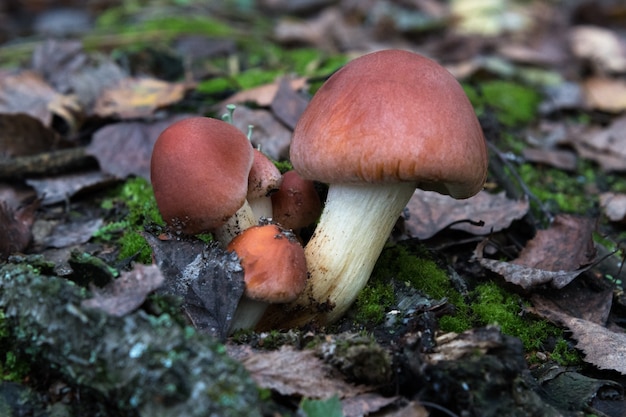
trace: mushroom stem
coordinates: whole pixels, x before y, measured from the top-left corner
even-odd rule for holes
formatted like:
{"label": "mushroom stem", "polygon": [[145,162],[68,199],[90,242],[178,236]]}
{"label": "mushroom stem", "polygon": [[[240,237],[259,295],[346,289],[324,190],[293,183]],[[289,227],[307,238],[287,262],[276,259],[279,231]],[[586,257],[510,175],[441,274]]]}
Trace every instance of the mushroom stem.
{"label": "mushroom stem", "polygon": [[233,316],[230,326],[229,334],[231,334],[237,330],[244,329],[254,329],[257,324],[270,304],[266,301],[254,300],[244,295],[239,302]]}
{"label": "mushroom stem", "polygon": [[226,247],[230,241],[244,230],[257,224],[256,218],[247,200],[245,200],[244,203],[235,214],[228,219],[226,223],[213,231],[213,238],[220,243],[222,247]]}
{"label": "mushroom stem", "polygon": [[304,291],[297,300],[279,309],[270,308],[260,324],[259,328],[280,327],[297,327],[312,321],[322,324],[330,323],[341,317],[354,301],[367,282],[378,258],[399,216],[413,194],[416,187],[416,183],[388,183],[386,184],[331,184],[329,188],[326,203],[315,232],[305,248],[305,253],[310,276]]}
{"label": "mushroom stem", "polygon": [[248,200],[249,204],[256,219],[266,218],[267,219],[271,219],[273,216],[273,210],[271,196],[260,196],[262,197],[252,198]]}

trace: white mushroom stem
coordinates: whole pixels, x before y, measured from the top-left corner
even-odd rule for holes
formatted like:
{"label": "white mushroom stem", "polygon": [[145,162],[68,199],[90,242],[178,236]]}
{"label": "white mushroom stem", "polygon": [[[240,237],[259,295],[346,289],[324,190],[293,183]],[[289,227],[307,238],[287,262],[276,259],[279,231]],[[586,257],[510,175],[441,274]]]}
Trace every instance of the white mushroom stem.
{"label": "white mushroom stem", "polygon": [[257,324],[270,304],[265,301],[255,300],[244,295],[240,301],[233,316],[230,327],[229,334],[231,334],[237,330],[244,329],[254,329]]}
{"label": "white mushroom stem", "polygon": [[[367,282],[378,258],[399,216],[413,194],[415,189],[415,183],[388,183],[384,184],[331,184],[329,188],[326,203],[315,232],[305,248],[305,253],[310,276],[304,291],[296,301],[287,305],[285,310],[292,312],[290,317],[277,317],[281,314],[275,310],[261,321],[263,326],[293,327],[305,324],[314,320],[321,324],[331,323],[341,317],[354,301]],[[324,313],[325,306],[330,309]]]}
{"label": "white mushroom stem", "polygon": [[256,198],[250,198],[248,201],[256,219],[260,220],[262,218],[268,219],[273,217],[273,210],[271,196],[264,196]]}
{"label": "white mushroom stem", "polygon": [[234,215],[229,218],[225,224],[213,231],[213,238],[220,243],[222,247],[226,247],[230,241],[244,230],[257,224],[256,218],[247,200],[244,203]]}

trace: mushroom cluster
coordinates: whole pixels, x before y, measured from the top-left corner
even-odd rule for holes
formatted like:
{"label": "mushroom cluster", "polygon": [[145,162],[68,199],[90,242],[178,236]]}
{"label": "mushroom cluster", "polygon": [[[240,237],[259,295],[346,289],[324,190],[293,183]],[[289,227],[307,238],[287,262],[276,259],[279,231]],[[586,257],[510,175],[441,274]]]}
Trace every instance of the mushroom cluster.
{"label": "mushroom cluster", "polygon": [[385,50],[365,55],[350,62],[330,77],[315,94],[296,125],[290,149],[290,159],[295,169],[303,178],[329,184],[328,194],[323,211],[311,240],[304,247],[310,276],[303,294],[285,308],[268,310],[260,327],[294,327],[313,321],[323,325],[334,321],[343,315],[366,284],[391,230],[416,188],[435,191],[459,199],[468,198],[482,189],[486,178],[488,158],[484,136],[472,106],[458,81],[444,68],[432,60],[415,53],[399,50]]}
{"label": "mushroom cluster", "polygon": [[[227,250],[236,252],[242,264],[246,285],[245,294],[235,315],[232,329],[251,327],[259,320],[267,303],[292,302],[303,288],[307,272],[303,249],[291,231],[273,224],[257,225],[273,216],[272,194],[280,190],[283,177],[272,161],[257,149],[253,149],[248,137],[227,121],[204,117],[191,117],[174,123],[162,132],[154,145],[151,162],[151,179],[158,208],[165,222],[177,233],[191,234],[210,233]],[[302,205],[301,200],[280,199],[281,211],[296,212]],[[313,222],[314,218],[309,217],[306,221]],[[292,285],[287,291],[286,285]]]}

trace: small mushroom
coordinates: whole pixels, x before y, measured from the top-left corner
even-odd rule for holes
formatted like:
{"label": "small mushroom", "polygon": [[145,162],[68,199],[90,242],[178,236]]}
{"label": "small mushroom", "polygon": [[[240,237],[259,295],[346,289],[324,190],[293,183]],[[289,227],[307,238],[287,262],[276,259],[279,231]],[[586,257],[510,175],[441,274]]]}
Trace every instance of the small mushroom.
{"label": "small mushroom", "polygon": [[192,117],[175,122],[162,132],[154,145],[151,161],[151,179],[158,208],[165,222],[172,227],[186,234],[213,233],[215,239],[225,245],[242,230],[257,223],[246,200],[249,173],[253,159],[253,148],[245,135],[235,127],[223,121],[206,117]]}
{"label": "small mushroom", "polygon": [[265,218],[267,219],[272,218],[273,212],[271,195],[279,189],[283,179],[281,173],[271,160],[258,149],[254,149],[254,157],[248,180],[248,186],[247,199],[254,214],[257,219]]}
{"label": "small mushroom", "polygon": [[245,292],[238,306],[231,324],[231,330],[254,328],[270,304],[290,302],[296,299],[304,288],[308,276],[304,250],[291,231],[274,224],[263,224],[246,229],[229,243],[227,250],[235,252],[239,258],[244,271]]}
{"label": "small mushroom", "polygon": [[304,178],[329,184],[327,199],[315,232],[305,248],[310,277],[303,295],[285,309],[268,311],[263,324],[286,327],[297,326],[313,321],[323,324],[333,322],[342,316],[365,285],[398,217],[417,187],[450,195],[456,199],[468,198],[482,189],[486,178],[488,161],[485,139],[473,108],[459,83],[447,70],[432,60],[415,53],[399,50],[385,50],[365,55],[350,62],[329,78],[317,92],[297,123],[290,148],[290,159],[296,171]]}
{"label": "small mushroom", "polygon": [[271,196],[273,208],[273,221],[286,228],[294,230],[297,233],[301,229],[312,224],[318,219],[321,214],[322,210],[321,202],[313,181],[302,178],[294,169],[283,173],[283,180],[279,189]]}

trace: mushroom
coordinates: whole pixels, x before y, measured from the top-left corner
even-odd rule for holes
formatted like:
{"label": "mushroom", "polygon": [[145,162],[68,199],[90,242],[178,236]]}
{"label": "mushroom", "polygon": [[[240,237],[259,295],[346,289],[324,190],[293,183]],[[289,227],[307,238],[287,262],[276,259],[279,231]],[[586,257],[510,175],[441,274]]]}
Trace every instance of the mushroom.
{"label": "mushroom", "polygon": [[271,195],[279,189],[283,179],[281,173],[271,160],[258,149],[254,149],[254,157],[252,166],[249,173],[247,199],[254,214],[257,219],[265,218],[270,219],[273,215]]}
{"label": "mushroom", "polygon": [[268,306],[272,303],[285,303],[295,300],[304,288],[307,277],[307,270],[304,250],[292,232],[275,224],[268,223],[248,228],[232,240],[227,247],[227,251],[234,251],[239,258],[244,271],[245,289],[244,295],[238,305],[231,326],[231,331],[254,328]]}
{"label": "mushroom", "polygon": [[302,178],[295,170],[291,170],[284,173],[282,183],[278,191],[271,195],[273,210],[273,221],[286,228],[294,230],[297,233],[301,229],[314,223],[319,217],[322,211],[321,202],[313,181]]}
{"label": "mushroom", "polygon": [[245,135],[232,125],[220,120],[206,117],[191,117],[173,123],[160,134],[154,146],[151,159],[151,179],[158,208],[164,220],[170,226],[186,234],[213,233],[215,239],[226,246],[230,240],[242,230],[257,223],[246,200],[249,173],[253,159],[253,148]]}
{"label": "mushroom", "polygon": [[322,324],[333,322],[343,315],[365,285],[398,217],[417,187],[449,195],[458,199],[468,198],[482,189],[486,178],[488,158],[484,136],[472,106],[459,83],[447,70],[432,60],[415,53],[399,50],[385,50],[365,55],[350,62],[329,78],[314,96],[295,127],[290,150],[290,158],[295,170],[303,177],[329,184],[327,199],[316,229],[305,250],[310,276],[304,293],[288,307],[290,314],[269,310],[262,323],[271,326],[297,326],[312,321]]}

